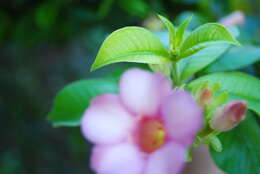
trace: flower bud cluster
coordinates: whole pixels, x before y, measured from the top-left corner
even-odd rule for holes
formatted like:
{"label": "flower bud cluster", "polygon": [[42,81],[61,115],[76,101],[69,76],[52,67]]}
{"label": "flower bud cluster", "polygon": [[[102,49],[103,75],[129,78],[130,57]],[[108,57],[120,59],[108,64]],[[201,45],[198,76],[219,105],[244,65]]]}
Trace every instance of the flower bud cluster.
{"label": "flower bud cluster", "polygon": [[228,97],[227,93],[220,93],[220,88],[219,84],[215,83],[216,84],[210,84],[207,82],[202,82],[202,83],[198,85],[196,90],[192,92],[198,102],[204,110],[204,116],[207,124],[209,125],[204,125],[215,131],[219,132],[226,131],[230,130],[235,127],[242,121],[246,118],[245,117],[247,109],[247,105],[245,101],[229,101],[228,103]]}

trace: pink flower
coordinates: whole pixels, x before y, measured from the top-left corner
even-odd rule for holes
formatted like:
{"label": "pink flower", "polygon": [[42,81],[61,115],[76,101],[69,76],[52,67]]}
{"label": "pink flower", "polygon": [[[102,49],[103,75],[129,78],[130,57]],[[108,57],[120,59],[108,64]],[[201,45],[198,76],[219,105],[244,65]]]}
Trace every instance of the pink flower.
{"label": "pink flower", "polygon": [[194,137],[202,125],[203,119],[201,110],[189,93],[183,90],[172,90],[170,83],[165,77],[158,73],[153,73],[138,69],[132,69],[125,72],[121,77],[119,95],[111,94],[104,94],[93,99],[91,105],[86,111],[81,122],[81,128],[84,136],[90,141],[95,144],[91,158],[91,168],[98,174],[178,174],[184,165],[185,161],[186,150],[192,143]]}
{"label": "pink flower", "polygon": [[227,27],[235,26],[236,25],[240,25],[244,24],[245,20],[245,16],[244,13],[243,13],[239,11],[235,11],[230,14],[226,16],[219,20],[219,23]]}
{"label": "pink flower", "polygon": [[235,101],[228,103],[221,107],[217,109],[215,114],[211,122],[211,127],[219,131],[227,131],[233,128],[239,124],[239,123],[245,119],[245,115],[247,110],[247,106],[245,102],[243,101]]}

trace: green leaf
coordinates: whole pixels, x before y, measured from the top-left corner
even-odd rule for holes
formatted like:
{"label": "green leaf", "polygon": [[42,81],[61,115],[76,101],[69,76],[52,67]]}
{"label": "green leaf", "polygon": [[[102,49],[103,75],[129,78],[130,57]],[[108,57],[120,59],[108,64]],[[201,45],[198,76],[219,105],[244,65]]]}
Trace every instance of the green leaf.
{"label": "green leaf", "polygon": [[139,27],[127,27],[114,31],[103,43],[99,51],[95,61],[90,70],[94,70],[103,66],[114,63],[119,62],[132,62],[143,63],[158,64],[165,63],[169,61],[169,56],[167,50],[163,46],[158,38],[154,36],[151,32],[143,28]]}
{"label": "green leaf", "polygon": [[225,54],[218,59],[203,71],[206,73],[216,72],[225,71],[229,71],[239,69],[241,69],[250,65],[254,63],[259,60],[260,60],[260,47],[252,46],[244,46],[246,47],[238,48],[236,47],[231,49]]}
{"label": "green leaf", "polygon": [[51,29],[57,20],[58,15],[60,8],[54,3],[56,2],[48,2],[42,4],[42,5],[37,8],[35,17],[35,21],[38,26],[42,29],[44,30],[48,30]]}
{"label": "green leaf", "polygon": [[118,3],[121,7],[123,9],[128,13],[131,15],[132,15],[143,18],[147,16],[148,15],[150,11],[150,7],[147,1],[145,0],[130,0],[132,1],[126,0],[122,0],[118,1]]}
{"label": "green leaf", "polygon": [[212,118],[213,117],[215,112],[217,108],[224,104],[228,102],[228,100],[229,94],[226,92],[222,92],[224,93],[220,93],[217,97],[216,95],[213,100],[209,105],[206,111],[206,117],[205,117],[207,121],[211,122]]}
{"label": "green leaf", "polygon": [[84,80],[72,83],[60,91],[57,95],[55,99],[53,107],[48,115],[48,119],[56,126],[78,126],[83,113],[88,106],[92,98],[98,95],[105,93],[115,93],[117,90],[117,81],[112,79],[90,79],[88,80]]}
{"label": "green leaf", "polygon": [[181,25],[177,28],[176,33],[176,40],[175,38],[176,42],[175,47],[178,48],[180,48],[183,42],[185,32],[189,24],[192,19],[192,16],[188,17],[183,23],[179,24]]}
{"label": "green leaf", "polygon": [[155,65],[153,64],[149,64],[150,69],[154,72],[159,72],[165,75],[165,76],[170,78],[171,70],[172,69],[171,64],[167,63],[163,64]]}
{"label": "green leaf", "polygon": [[223,149],[222,144],[220,140],[217,136],[213,135],[213,136],[208,137],[208,142],[209,140],[210,145],[212,148],[213,149],[217,152],[221,152]]}
{"label": "green leaf", "polygon": [[188,57],[184,59],[181,59],[178,64],[180,64],[179,67],[180,65],[181,80],[183,80],[187,78],[192,75],[201,70],[217,59],[229,48],[229,45],[225,44],[220,44],[213,47],[209,47]]}
{"label": "green leaf", "polygon": [[201,77],[191,82],[188,86],[190,88],[203,81],[208,81],[212,83],[216,82],[220,83],[222,92],[223,91],[229,92],[229,96],[231,100],[243,100],[247,101],[248,107],[254,111],[259,115],[260,115],[260,81],[259,79],[252,76],[248,75],[247,74],[238,72],[226,73],[222,72],[224,73],[214,73],[204,76]]}
{"label": "green leaf", "polygon": [[109,13],[114,2],[114,0],[103,0],[102,3],[101,2],[97,11],[97,15],[102,19]]}
{"label": "green leaf", "polygon": [[166,18],[164,16],[158,15],[158,16],[168,30],[169,32],[170,41],[169,39],[170,43],[170,44],[174,43],[175,37],[175,28],[173,24]]}
{"label": "green leaf", "polygon": [[240,45],[239,43],[225,27],[219,24],[215,23],[209,23],[201,26],[194,30],[185,40],[182,46],[180,56],[177,58],[182,58],[187,57],[201,50],[210,46],[223,43],[227,43],[236,45]]}
{"label": "green leaf", "polygon": [[242,122],[239,126],[232,130],[227,132],[222,133],[218,136],[222,143],[223,149],[221,152],[217,152],[210,148],[211,155],[218,167],[220,168],[228,174],[260,174],[260,147],[259,149],[260,141],[260,130],[259,126],[253,116],[248,114],[246,120]]}

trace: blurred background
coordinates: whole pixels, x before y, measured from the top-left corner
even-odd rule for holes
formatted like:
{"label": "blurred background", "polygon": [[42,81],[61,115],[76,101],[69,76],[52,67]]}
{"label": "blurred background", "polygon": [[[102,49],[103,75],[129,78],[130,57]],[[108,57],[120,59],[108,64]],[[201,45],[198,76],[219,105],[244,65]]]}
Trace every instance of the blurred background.
{"label": "blurred background", "polygon": [[[116,70],[119,64],[109,66],[94,72],[90,73],[90,65],[94,60],[101,43],[109,33],[121,27],[133,25],[143,26],[155,31],[162,29],[162,25],[155,16],[157,12],[170,18],[176,25],[191,14],[194,14],[190,29],[207,22],[214,22],[234,11],[239,10],[245,14],[246,20],[244,24],[240,26],[241,32],[238,39],[242,44],[247,43],[260,46],[260,0],[254,0],[44,0],[0,0],[0,85],[1,89],[0,102],[0,133],[1,137],[0,148],[0,174],[72,174],[91,173],[88,166],[90,146],[82,137],[78,128],[53,128],[51,124],[46,117],[51,107],[56,92],[71,82],[85,78],[107,76],[111,70]],[[259,62],[246,70],[260,78],[260,64]]]}

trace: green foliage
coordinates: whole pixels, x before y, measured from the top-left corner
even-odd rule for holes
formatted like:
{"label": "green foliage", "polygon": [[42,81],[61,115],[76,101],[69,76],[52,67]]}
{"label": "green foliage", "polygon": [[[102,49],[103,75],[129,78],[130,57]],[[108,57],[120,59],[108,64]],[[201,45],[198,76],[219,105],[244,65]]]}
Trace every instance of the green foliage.
{"label": "green foliage", "polygon": [[213,62],[229,48],[229,45],[225,44],[220,44],[213,47],[209,47],[188,57],[185,59],[181,59],[179,63],[181,74],[181,80],[183,80],[194,74],[198,72]]}
{"label": "green foliage", "polygon": [[170,44],[173,43],[174,43],[175,38],[176,40],[175,34],[176,36],[175,32],[175,28],[173,24],[166,18],[160,15],[158,15],[160,19],[166,27],[169,32],[169,39],[170,43],[169,43],[171,47],[172,50],[174,47],[175,46]]}
{"label": "green foliage", "polygon": [[6,35],[4,35],[8,28],[8,25],[10,25],[9,22],[10,24],[10,20],[7,15],[7,14],[4,13],[0,11],[0,41],[3,41],[5,36]]}
{"label": "green foliage", "polygon": [[150,69],[154,72],[159,72],[165,75],[165,76],[170,78],[171,72],[172,67],[170,63],[167,63],[163,64],[157,64],[159,65],[155,64],[157,65],[153,64],[149,64]]}
{"label": "green foliage", "polygon": [[231,49],[225,54],[218,59],[203,71],[206,73],[216,72],[225,71],[230,71],[244,68],[254,63],[259,60],[260,60],[260,47],[254,46],[246,46],[241,48],[239,47],[235,47]]}
{"label": "green foliage", "polygon": [[259,159],[260,154],[260,150],[259,146],[260,142],[260,130],[259,126],[254,118],[252,114],[248,114],[246,120],[242,122],[239,126],[230,131],[221,133],[218,137],[221,141],[224,149],[220,152],[216,152],[212,147],[210,151],[212,157],[217,165],[224,171],[229,174],[239,174],[237,173],[246,174],[256,174],[260,173],[260,157]]}
{"label": "green foliage", "polygon": [[169,31],[169,35],[170,39],[169,38],[170,44],[169,42],[170,47],[170,51],[172,54],[172,55],[176,57],[179,53],[180,50],[179,49],[181,48],[184,37],[185,32],[192,18],[192,16],[191,16],[188,18],[182,23],[180,25],[176,30],[174,26],[167,18],[164,17],[159,15],[159,17],[164,24],[168,30]]}
{"label": "green foliage", "polygon": [[175,44],[174,44],[176,48],[181,48],[181,46],[182,46],[185,34],[185,32],[188,26],[191,21],[193,16],[192,15],[189,17],[182,23],[180,25],[177,29],[176,31],[176,35]]}
{"label": "green foliage", "polygon": [[[158,39],[147,30],[140,27],[126,27],[115,31],[104,41],[92,66],[91,70],[93,70],[112,63],[121,62],[130,62],[145,63],[149,64],[152,69],[157,70],[161,69],[157,64],[163,64],[169,67],[166,63],[171,61],[175,66],[171,69],[175,72],[172,73],[174,82],[178,85],[180,78],[183,79],[200,70],[212,62],[221,54],[226,50],[227,46],[220,46],[212,50],[207,50],[200,55],[195,55],[188,60],[182,62],[178,65],[176,64],[179,59],[191,56],[201,50],[215,44],[226,43],[239,45],[239,44],[228,30],[224,27],[222,25],[211,23],[203,25],[195,30],[184,39],[184,35],[188,25],[191,21],[191,17],[186,19],[176,30],[173,24],[166,18],[159,15],[159,17],[169,31],[170,43],[169,42],[170,47],[169,51],[166,50]],[[165,70],[161,72],[165,74]]]}
{"label": "green foliage", "polygon": [[222,144],[219,138],[218,137],[213,135],[214,136],[211,136],[208,138],[210,145],[214,151],[219,152],[221,152],[223,149]]}
{"label": "green foliage", "polygon": [[215,96],[213,100],[209,106],[208,111],[207,119],[211,121],[213,114],[217,108],[224,104],[228,101],[229,94],[226,92],[224,92],[222,93],[217,96]]}
{"label": "green foliage", "polygon": [[112,63],[121,62],[135,62],[142,63],[159,64],[164,63],[169,61],[168,57],[168,52],[163,46],[158,38],[154,36],[151,32],[143,28],[139,27],[125,27],[114,32],[104,41],[99,51],[95,61],[90,70],[94,70],[101,67]]}
{"label": "green foliage", "polygon": [[177,58],[182,58],[187,57],[203,49],[213,45],[223,43],[227,43],[237,45],[239,45],[239,43],[225,27],[219,24],[213,23],[209,23],[203,25],[199,27],[191,33],[190,34],[185,40],[181,48],[181,52],[179,57]]}
{"label": "green foliage", "polygon": [[214,73],[204,76],[201,77],[191,82],[189,85],[190,88],[194,87],[197,84],[203,81],[216,82],[220,83],[221,87],[221,90],[229,92],[229,96],[231,100],[244,100],[247,102],[249,109],[251,109],[257,113],[259,116],[260,114],[260,92],[259,94],[260,88],[260,80],[252,76],[248,75],[244,73],[237,72],[234,72],[230,73]]}
{"label": "green foliage", "polygon": [[103,18],[108,14],[111,9],[112,6],[114,2],[114,0],[103,0],[99,7],[98,12],[97,12],[99,17],[102,18]]}
{"label": "green foliage", "polygon": [[48,116],[48,119],[52,122],[54,126],[78,126],[83,113],[88,106],[92,98],[98,95],[105,93],[115,93],[117,90],[117,81],[112,79],[87,79],[89,80],[84,80],[73,83],[69,85],[60,91],[57,95],[55,99],[53,107]]}
{"label": "green foliage", "polygon": [[35,21],[39,28],[45,30],[50,30],[56,22],[59,11],[59,6],[55,3],[48,2],[43,4],[36,10]]}
{"label": "green foliage", "polygon": [[130,0],[132,1],[126,0],[120,0],[119,2],[122,8],[123,9],[130,14],[133,15],[140,17],[144,17],[147,16],[150,9],[150,7],[147,2],[148,1],[142,0]]}
{"label": "green foliage", "polygon": [[[134,1],[122,0],[118,1],[112,0],[104,0],[100,1],[92,0],[61,0],[63,1],[57,0],[36,1],[30,0],[17,0],[13,1],[0,1],[0,40],[3,36],[5,42],[8,41],[16,42],[17,41],[31,45],[38,43],[50,42],[55,44],[62,43],[68,43],[66,41],[74,40],[79,38],[81,39],[88,31],[97,27],[101,27],[110,32],[116,28],[126,25],[130,25],[141,22],[139,21],[148,15],[151,10],[150,3],[145,0],[132,0]],[[5,14],[3,20],[2,17],[2,13]],[[116,16],[118,20],[112,20]]]}

